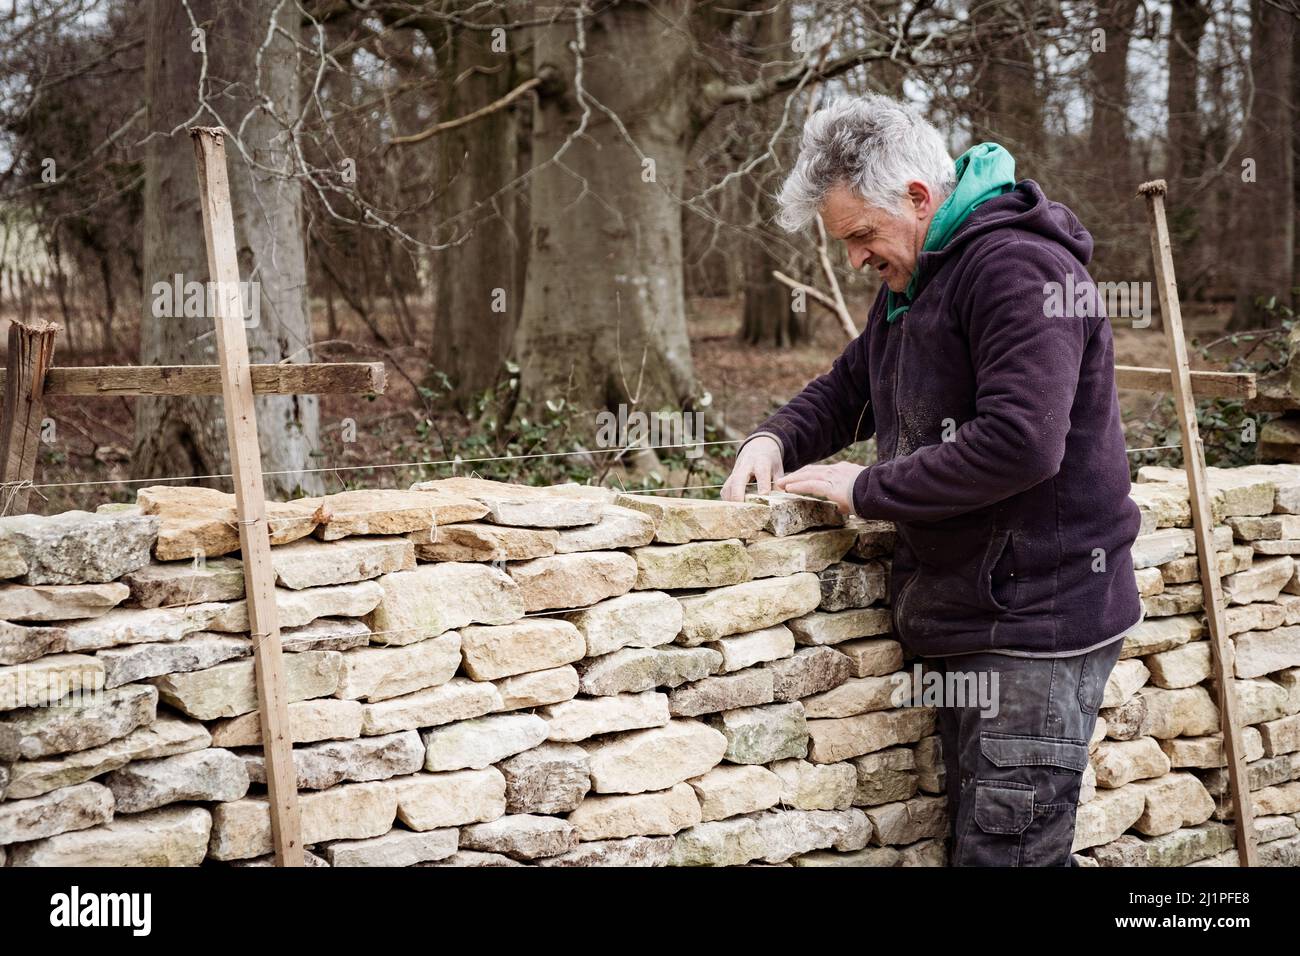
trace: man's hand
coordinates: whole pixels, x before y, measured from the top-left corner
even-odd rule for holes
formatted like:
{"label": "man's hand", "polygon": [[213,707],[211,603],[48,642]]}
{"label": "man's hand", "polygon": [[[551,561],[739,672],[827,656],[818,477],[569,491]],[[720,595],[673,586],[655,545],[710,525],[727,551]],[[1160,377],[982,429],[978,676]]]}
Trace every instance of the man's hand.
{"label": "man's hand", "polygon": [[722,499],[730,501],[743,501],[749,481],[756,480],[758,493],[765,494],[772,490],[775,481],[783,475],[783,460],[781,446],[775,439],[765,435],[747,441],[737,457],[733,470],[722,489]]}
{"label": "man's hand", "polygon": [[795,494],[811,495],[824,498],[833,502],[842,514],[854,516],[853,499],[853,489],[858,476],[864,471],[864,467],[847,462],[840,462],[832,465],[809,465],[779,479],[776,483],[778,490]]}

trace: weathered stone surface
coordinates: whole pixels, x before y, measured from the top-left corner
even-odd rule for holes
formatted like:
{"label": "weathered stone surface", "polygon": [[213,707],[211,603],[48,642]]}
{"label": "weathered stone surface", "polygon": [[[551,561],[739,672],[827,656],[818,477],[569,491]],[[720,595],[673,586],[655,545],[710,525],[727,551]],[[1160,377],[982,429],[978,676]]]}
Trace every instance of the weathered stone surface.
{"label": "weathered stone surface", "polygon": [[659,591],[625,593],[582,610],[559,615],[563,619],[575,625],[585,641],[585,657],[595,657],[610,653],[623,647],[654,647],[672,642],[681,629],[683,615],[680,603],[672,597]]}
{"label": "weathered stone surface", "polygon": [[598,741],[590,741],[580,744],[589,754],[592,790],[597,793],[640,793],[652,790],[663,790],[713,768],[722,758],[728,747],[727,738],[716,729],[698,721],[675,720],[666,726],[628,732]]}
{"label": "weathered stone surface", "polygon": [[851,528],[857,532],[858,537],[851,553],[855,558],[866,560],[874,558],[892,556],[895,547],[896,533],[893,523],[889,521],[872,519],[868,520],[853,517],[846,522],[846,526]]}
{"label": "weathered stone surface", "polygon": [[832,612],[866,607],[887,597],[888,585],[888,574],[879,562],[858,563],[848,560],[830,565],[818,574],[822,595],[819,610]]}
{"label": "weathered stone surface", "polygon": [[[1180,738],[1157,741],[1170,760],[1173,768],[1215,768],[1226,764],[1222,746],[1222,735]],[[1243,727],[1241,733],[1245,761],[1255,761],[1264,755],[1260,732],[1254,727]]]}
{"label": "weathered stone surface", "polygon": [[[282,629],[301,627],[325,617],[357,618],[366,615],[378,606],[384,593],[378,583],[369,580],[349,584],[315,587],[296,591],[284,588],[275,588],[273,592],[277,610],[278,623]],[[241,600],[231,604],[207,625],[207,630],[223,632],[246,633],[250,630],[246,602]]]}
{"label": "weathered stone surface", "polygon": [[1135,780],[1162,776],[1170,772],[1171,767],[1170,760],[1153,737],[1141,737],[1135,740],[1123,741],[1102,741],[1091,754],[1090,761],[1096,772],[1097,786],[1111,789],[1121,787]]}
{"label": "weathered stone surface", "polygon": [[173,803],[185,801],[233,801],[244,797],[248,790],[250,778],[242,760],[229,750],[208,748],[174,756],[135,761],[106,775],[104,782],[113,793],[117,813],[139,813]]}
{"label": "weathered stone surface", "polygon": [[701,807],[692,786],[686,783],[679,783],[666,790],[634,795],[592,796],[582,802],[567,818],[581,840],[600,840],[642,835],[670,835],[701,822]]}
{"label": "weathered stone surface", "polygon": [[680,598],[684,613],[682,631],[678,642],[687,646],[694,646],[714,641],[726,636],[757,630],[779,624],[814,610],[820,601],[820,584],[815,574],[805,572],[788,577],[757,580]]}
{"label": "weathered stone surface", "polygon": [[721,669],[724,673],[737,671],[758,664],[782,659],[793,655],[795,647],[794,637],[789,628],[783,625],[779,625],[747,633],[728,636],[703,646],[721,653],[723,659]]}
{"label": "weathered stone surface", "polygon": [[764,833],[759,826],[756,813],[728,819],[703,822],[677,834],[669,860],[668,866],[739,866],[759,858],[765,850]]}
{"label": "weathered stone surface", "polygon": [[1219,712],[1207,689],[1201,686],[1169,690],[1152,687],[1143,688],[1137,693],[1146,701],[1146,716],[1142,724],[1141,733],[1158,738],[1169,738],[1181,736],[1199,736],[1212,733],[1219,727]]}
{"label": "weathered stone surface", "polygon": [[600,499],[560,493],[547,489],[467,477],[452,478],[423,482],[412,486],[412,490],[430,490],[475,499],[487,507],[486,520],[497,524],[543,528],[555,528],[590,525],[599,521],[606,503]]}
{"label": "weathered stone surface", "polygon": [[1300,665],[1300,626],[1276,627],[1267,631],[1249,631],[1237,635],[1232,641],[1234,648],[1233,664],[1235,676],[1239,678],[1257,678],[1273,672]]}
{"label": "weathered stone surface", "polygon": [[326,860],[333,867],[406,867],[430,861],[446,859],[456,853],[459,833],[454,827],[420,832],[396,829],[377,837],[360,840],[345,840],[328,844],[324,850]]}
{"label": "weathered stone surface", "polygon": [[934,732],[935,714],[933,708],[903,708],[895,710],[874,712],[840,719],[811,719],[807,721],[810,743],[808,759],[817,763],[834,763],[856,756],[904,743],[912,743]]}
{"label": "weathered stone surface", "polygon": [[852,662],[848,657],[829,647],[811,647],[799,649],[792,657],[762,665],[774,673],[774,698],[779,701],[793,701],[832,689],[848,680],[853,670]]}
{"label": "weathered stone surface", "polygon": [[[902,866],[903,853],[898,849],[891,847],[868,847],[858,851],[841,852],[833,851],[814,851],[792,858],[792,865],[800,867],[872,867],[876,868]],[[922,841],[926,846],[936,841]],[[944,865],[942,860],[932,865]],[[918,863],[909,865],[923,865]]]}
{"label": "weathered stone surface", "polygon": [[1122,740],[1132,740],[1142,735],[1142,730],[1147,718],[1147,699],[1138,692],[1116,708],[1102,708],[1099,712],[1098,724],[1105,727],[1104,736],[1109,739]]}
{"label": "weathered stone surface", "polygon": [[354,535],[397,535],[429,529],[435,526],[476,520],[486,514],[487,508],[477,501],[454,495],[392,489],[365,489],[340,492],[317,498],[306,498],[296,502],[304,506],[322,508],[328,519],[315,529],[316,536],[327,541]]}
{"label": "weathered stone surface", "polygon": [[1135,782],[1130,786],[1145,796],[1145,810],[1131,826],[1140,833],[1151,836],[1171,833],[1184,826],[1195,826],[1209,819],[1215,808],[1214,800],[1195,776],[1189,773],[1170,773],[1158,778]]}
{"label": "weathered stone surface", "polygon": [[1168,689],[1176,689],[1195,685],[1206,679],[1211,672],[1211,657],[1209,641],[1196,641],[1171,650],[1148,656],[1145,660],[1149,671],[1150,683],[1157,687]]}
{"label": "weathered stone surface", "polygon": [[6,541],[5,550],[15,552],[26,568],[19,583],[31,585],[66,585],[111,582],[147,564],[159,527],[157,517],[90,513],[82,511],[70,511],[51,516],[17,515],[0,518],[0,538]]}
{"label": "weathered stone surface", "polygon": [[542,717],[530,714],[502,714],[461,721],[423,731],[421,736],[426,747],[424,769],[434,772],[484,768],[537,746],[547,739],[548,725]]}
{"label": "weathered stone surface", "polygon": [[408,828],[419,831],[491,821],[505,814],[505,779],[494,766],[480,770],[465,770],[436,774],[422,773],[385,782],[382,786],[387,786],[397,799],[397,818]]}
{"label": "weathered stone surface", "polygon": [[654,545],[635,549],[631,553],[637,565],[638,571],[635,589],[663,590],[720,587],[749,581],[754,575],[753,564],[743,541],[731,540],[693,542],[677,545]]}
{"label": "weathered stone surface", "polygon": [[[1231,516],[1252,515],[1264,515],[1272,513],[1276,487],[1273,482],[1254,473],[1247,473],[1245,469],[1209,467],[1205,470],[1213,519],[1216,524]],[[1148,465],[1138,469],[1137,483],[1154,481],[1178,487],[1185,495],[1187,484],[1186,474],[1182,468]]]}
{"label": "weathered stone surface", "polygon": [[834,651],[849,658],[852,677],[880,676],[900,671],[903,664],[903,653],[901,645],[896,640],[876,638],[848,641],[835,646]]}
{"label": "weathered stone surface", "polygon": [[649,544],[654,538],[655,524],[652,518],[633,509],[612,505],[605,505],[602,510],[600,520],[594,525],[559,529],[555,547],[555,553],[567,553],[640,547]]}
{"label": "weathered stone surface", "polygon": [[1265,754],[1269,756],[1274,756],[1300,751],[1300,713],[1262,723],[1259,727]]}
{"label": "weathered stone surface", "polygon": [[[382,835],[391,829],[397,807],[397,795],[386,781],[347,784],[316,792],[303,793],[299,799],[302,821],[302,840],[306,844],[343,839],[360,839]],[[215,804],[212,810],[212,830],[208,855],[215,860],[229,860],[255,857],[272,851],[271,826],[269,804],[265,797],[247,797],[240,800]]]}
{"label": "weathered stone surface", "polygon": [[475,824],[462,828],[460,836],[460,845],[469,849],[490,852],[498,852],[514,859],[527,860],[556,855],[576,848],[579,842],[576,828],[566,821],[551,816],[524,814],[511,814],[486,823]]}
{"label": "weathered stone surface", "polygon": [[[216,489],[194,486],[153,486],[138,490],[137,501],[144,514],[158,516],[162,522],[153,554],[160,561],[190,559],[198,555],[212,558],[239,550],[237,501],[234,495]],[[325,510],[302,502],[271,502],[266,505],[271,545],[286,544],[311,534],[317,525],[327,517]]]}
{"label": "weathered stone surface", "polygon": [[544,743],[500,762],[499,769],[505,780],[505,806],[508,813],[560,814],[570,812],[580,805],[590,790],[589,758],[587,752],[576,744],[560,743]]}
{"label": "weathered stone surface", "polygon": [[574,667],[565,666],[509,677],[494,682],[502,701],[494,710],[499,711],[508,711],[542,706],[571,699],[578,694],[580,685],[578,673]]}
{"label": "weathered stone surface", "polygon": [[1284,784],[1263,788],[1252,793],[1252,802],[1254,813],[1257,817],[1278,814],[1291,814],[1300,813],[1300,781],[1294,781]]}
{"label": "weathered stone surface", "polygon": [[521,862],[501,854],[468,850],[461,850],[449,857],[433,862],[416,864],[416,866],[425,867],[481,868],[486,867],[498,868],[505,867],[525,867],[533,864]]}
{"label": "weathered stone surface", "polygon": [[1150,672],[1141,659],[1118,660],[1107,681],[1101,705],[1106,708],[1119,706],[1146,684]]}
{"label": "weathered stone surface", "polygon": [[341,654],[341,671],[334,697],[372,702],[397,697],[448,682],[456,672],[461,662],[461,637],[456,631],[452,631],[417,643],[394,647],[368,647],[352,649]]}
{"label": "weathered stone surface", "polygon": [[74,693],[98,690],[104,686],[104,666],[94,657],[80,654],[54,654],[34,661],[10,666],[0,666],[0,712],[28,707],[42,707]]}
{"label": "weathered stone surface", "polygon": [[[1293,770],[1292,761],[1287,754],[1275,757],[1267,757],[1248,763],[1246,767],[1247,784],[1248,790],[1260,790],[1286,783],[1291,779]],[[1217,797],[1225,797],[1230,791],[1230,780],[1225,766],[1211,769],[1198,775],[1201,783],[1210,794]]]}
{"label": "weathered stone surface", "polygon": [[788,759],[773,763],[771,770],[781,781],[780,803],[784,806],[802,810],[843,810],[852,805],[857,783],[857,774],[854,767],[847,763],[820,765],[798,759]]}
{"label": "weathered stone surface", "polygon": [[1098,790],[1093,800],[1079,806],[1076,816],[1076,824],[1072,850],[1076,852],[1091,847],[1111,843],[1123,834],[1144,812],[1146,804],[1145,795],[1136,789],[1122,787],[1110,790]]}
{"label": "weathered stone surface", "polygon": [[1172,585],[1159,593],[1142,601],[1146,616],[1150,618],[1187,614],[1202,610],[1204,606],[1202,588],[1198,582],[1184,585]]}
{"label": "weathered stone surface", "polygon": [[1190,506],[1185,483],[1179,485],[1163,482],[1152,481],[1132,484],[1129,496],[1138,506],[1143,518],[1143,534],[1156,528],[1187,527],[1191,524]]}
{"label": "weathered stone surface", "polygon": [[662,867],[668,864],[674,842],[671,837],[649,837],[636,836],[623,839],[583,842],[576,848],[561,854],[536,860],[534,866],[587,867],[599,866],[606,867]]}
{"label": "weathered stone surface", "polygon": [[[292,743],[304,743],[330,739],[352,739],[361,736],[363,705],[357,701],[324,698],[293,702],[288,705],[289,735]],[[262,741],[260,710],[218,721],[211,725],[212,743],[214,747],[240,747],[260,745]]]}
{"label": "weathered stone surface", "polygon": [[225,604],[211,602],[184,607],[144,609],[114,609],[97,618],[66,624],[66,650],[75,653],[131,644],[176,641],[188,634],[203,630],[226,608]]}
{"label": "weathered stone surface", "polygon": [[175,642],[134,644],[100,650],[96,656],[104,668],[106,688],[114,688],[153,677],[202,670],[230,660],[252,656],[252,641],[247,638],[199,631],[188,635]]}
{"label": "weathered stone surface", "polygon": [[168,807],[143,814],[121,817],[101,826],[62,834],[10,848],[8,866],[134,867],[198,866],[203,860],[208,848],[212,819],[209,811],[199,807]]}
{"label": "weathered stone surface", "polygon": [[481,716],[499,709],[502,699],[495,686],[491,683],[474,681],[461,677],[454,677],[444,684],[398,697],[363,705],[362,734],[370,736],[423,727],[429,727]]}
{"label": "weathered stone surface", "polygon": [[899,845],[910,844],[925,838],[941,837],[946,834],[948,827],[945,798],[920,795],[904,801],[869,808],[865,812],[872,824],[873,829],[872,842],[881,845]]}
{"label": "weathered stone surface", "polygon": [[769,863],[778,863],[807,852],[833,847],[842,850],[858,850],[864,848],[872,836],[874,826],[862,810],[854,808],[841,811],[805,810],[770,810],[755,815],[763,848],[759,858]]}
{"label": "weathered stone surface", "polygon": [[112,821],[114,807],[113,796],[108,789],[98,783],[86,783],[64,788],[32,798],[0,802],[0,845],[44,839],[65,832],[81,830]]}
{"label": "weathered stone surface", "polygon": [[132,603],[143,608],[220,601],[234,601],[244,598],[244,579],[242,562],[234,558],[218,558],[202,562],[184,561],[169,563],[152,563],[122,576],[122,583],[129,588]]}
{"label": "weathered stone surface", "polygon": [[905,801],[916,795],[919,784],[919,774],[916,769],[915,749],[902,747],[892,747],[854,758],[850,762],[855,770],[857,777],[853,803],[859,806],[874,806]]}
{"label": "weathered stone surface", "polygon": [[294,590],[364,581],[415,567],[414,545],[404,538],[386,537],[357,537],[330,542],[305,540],[272,549],[272,562],[279,586]]}
{"label": "weathered stone surface", "polygon": [[872,637],[889,633],[891,629],[891,613],[889,608],[859,608],[833,612],[815,611],[786,622],[799,645],[831,645],[858,638]]}
{"label": "weathered stone surface", "polygon": [[856,532],[845,528],[835,528],[801,533],[781,538],[761,531],[746,547],[752,563],[754,578],[791,575],[802,572],[818,573],[840,560],[853,546],[857,537]]}
{"label": "weathered stone surface", "polygon": [[49,655],[62,653],[67,650],[67,630],[61,626],[25,626],[0,620],[0,665],[11,665],[27,663]]}
{"label": "weathered stone surface", "polygon": [[1288,618],[1300,614],[1300,595],[1281,594],[1278,599],[1278,603],[1258,603],[1234,606],[1224,609],[1224,619],[1227,634],[1232,635],[1253,630],[1268,630],[1288,624],[1299,623]]}
{"label": "weathered stone surface", "polygon": [[208,747],[211,737],[201,724],[161,714],[153,724],[136,729],[126,736],[97,747],[51,758],[21,762],[13,766],[12,777],[7,793],[8,800],[39,795],[62,787],[73,786],[124,766],[134,760],[142,760],[190,752]]}
{"label": "weathered stone surface", "polygon": [[547,723],[547,739],[560,742],[577,742],[598,735],[667,725],[671,718],[667,696],[653,691],[640,693],[628,693],[602,697],[591,697],[569,700],[540,708],[538,714]]}
{"label": "weathered stone surface", "polygon": [[1146,619],[1129,630],[1124,636],[1120,659],[1126,659],[1144,656],[1172,649],[1204,636],[1207,632],[1203,619],[1193,614],[1171,617]]}
{"label": "weathered stone surface", "polygon": [[1294,573],[1295,560],[1289,556],[1261,557],[1253,562],[1250,568],[1227,576],[1222,583],[1225,600],[1231,604],[1245,604],[1257,601],[1275,601]]}
{"label": "weathered stone surface", "polygon": [[60,621],[98,617],[118,605],[129,596],[129,588],[123,583],[102,583],[61,585],[28,585],[12,584],[0,585],[0,619],[7,621]]}
{"label": "weathered stone surface", "polygon": [[282,650],[289,653],[298,653],[314,650],[327,650],[344,651],[369,645],[371,631],[362,621],[346,618],[321,618],[301,627],[281,628],[280,639]]}
{"label": "weathered stone surface", "polygon": [[490,680],[560,667],[581,659],[586,654],[586,644],[580,631],[569,621],[546,618],[530,618],[507,624],[492,626],[467,626],[460,631],[464,671],[475,680]]}
{"label": "weathered stone surface", "polygon": [[710,716],[708,723],[723,734],[726,742],[725,759],[735,764],[767,764],[781,759],[806,757],[808,748],[808,729],[802,704],[796,702],[736,709]]}
{"label": "weathered stone surface", "polygon": [[765,767],[754,765],[742,765],[722,764],[702,775],[688,780],[700,805],[701,821],[709,821],[756,812],[775,806],[782,800],[783,779]]}
{"label": "weathered stone surface", "polygon": [[766,506],[769,510],[768,518],[763,530],[778,536],[792,535],[810,529],[825,527],[842,527],[846,520],[832,502],[822,499],[775,491],[765,494],[746,494],[746,501]]}
{"label": "weathered stone surface", "polygon": [[1198,861],[1207,859],[1232,847],[1234,842],[1232,829],[1222,824],[1209,822],[1197,826],[1186,827],[1167,834],[1145,839],[1127,833],[1110,843],[1092,849],[1093,856],[1101,866],[1177,867],[1191,865]]}
{"label": "weathered stone surface", "polygon": [[[424,761],[425,749],[419,735],[413,730],[393,734],[342,741],[327,741],[295,747],[293,753],[298,789],[303,790],[323,790],[345,781],[375,781],[418,772]],[[252,782],[266,784],[264,757],[260,752],[243,754],[243,763]]]}
{"label": "weathered stone surface", "polygon": [[422,564],[413,570],[393,572],[378,579],[384,594],[379,605],[364,618],[373,633],[372,641],[377,644],[399,645],[413,643],[470,624],[505,624],[519,619],[525,610],[521,592],[510,578],[495,567],[471,563]]}
{"label": "weathered stone surface", "polygon": [[649,690],[658,687],[675,687],[688,681],[698,680],[715,672],[721,665],[721,654],[707,648],[658,647],[654,648],[625,648],[597,658],[587,658],[575,664],[580,680],[581,691],[592,696],[605,696]]}
{"label": "weathered stone surface", "polygon": [[[1267,679],[1259,678],[1232,681],[1236,693],[1238,722],[1243,725],[1261,723],[1288,715],[1291,711],[1289,694],[1282,686]],[[1212,733],[1219,727],[1216,707],[1214,725],[1201,733]],[[1183,736],[1196,736],[1196,731],[1186,730]],[[1202,707],[1207,715],[1204,722],[1208,722],[1208,707]],[[1209,691],[1204,688],[1200,688],[1209,697]]]}
{"label": "weathered stone surface", "polygon": [[635,560],[629,555],[619,552],[585,552],[556,555],[508,565],[508,574],[518,586],[525,610],[531,612],[557,608],[570,608],[590,605],[627,592],[635,583],[637,572]]}
{"label": "weathered stone surface", "polygon": [[73,695],[66,704],[17,710],[0,717],[0,727],[13,731],[15,756],[29,760],[96,747],[126,735],[142,726],[152,724],[156,716],[158,696],[155,688],[141,684],[84,696]]}
{"label": "weathered stone surface", "polygon": [[673,689],[669,694],[669,708],[673,716],[694,716],[773,702],[773,673],[759,666],[727,675],[708,677]]}
{"label": "weathered stone surface", "polygon": [[[163,676],[149,679],[158,689],[163,701],[190,716],[202,720],[236,716],[256,710],[258,705],[253,660],[229,661],[204,670]],[[338,688],[341,671],[341,653],[329,651],[313,651],[300,654],[288,654],[283,657],[284,684],[287,700],[294,701],[330,695]]]}
{"label": "weathered stone surface", "polygon": [[750,503],[731,502],[713,499],[694,499],[646,495],[620,494],[616,500],[616,504],[649,514],[656,523],[655,541],[667,544],[680,544],[695,540],[721,540],[754,537],[768,521],[769,510],[766,506]]}
{"label": "weathered stone surface", "polygon": [[893,699],[896,692],[903,693],[910,685],[910,678],[903,671],[894,675],[851,678],[837,687],[824,692],[806,697],[801,700],[808,718],[844,718],[875,711],[886,710],[898,705]]}
{"label": "weathered stone surface", "polygon": [[19,577],[25,574],[27,570],[27,562],[23,557],[17,544],[0,530],[0,578],[5,580]]}
{"label": "weathered stone surface", "polygon": [[1134,571],[1140,597],[1144,598],[1156,595],[1162,592],[1165,584],[1159,568],[1147,568]]}
{"label": "weathered stone surface", "polygon": [[525,560],[555,554],[558,533],[551,529],[516,528],[502,525],[480,524],[455,524],[436,528],[433,533],[425,532],[411,535],[416,547],[417,558],[423,561],[470,562]]}

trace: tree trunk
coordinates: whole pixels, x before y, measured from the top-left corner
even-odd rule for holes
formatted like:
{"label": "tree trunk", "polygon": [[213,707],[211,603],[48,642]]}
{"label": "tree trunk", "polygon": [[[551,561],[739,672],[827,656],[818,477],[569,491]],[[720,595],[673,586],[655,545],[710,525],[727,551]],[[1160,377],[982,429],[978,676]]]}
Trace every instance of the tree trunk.
{"label": "tree trunk", "polygon": [[1190,195],[1205,167],[1205,140],[1201,128],[1198,86],[1200,77],[1199,50],[1210,11],[1204,0],[1173,0],[1168,50],[1169,72],[1167,90],[1168,112],[1166,178],[1169,184],[1169,223],[1175,258],[1191,281],[1204,273],[1198,253],[1200,227],[1198,209],[1210,196],[1204,195],[1196,202]]}
{"label": "tree trunk", "polygon": [[[191,47],[196,42],[185,6],[166,0],[150,0],[146,48],[146,90],[150,136],[145,155],[144,266],[141,353],[142,364],[215,364],[213,321],[205,302],[202,316],[190,316],[161,287],[209,280],[193,149],[183,125],[194,117],[204,56]],[[297,54],[292,41],[300,27],[296,7],[271,0],[189,0],[206,52],[209,109],[197,117],[197,125],[223,123],[238,131],[247,152],[258,165],[283,170],[290,166],[282,122],[298,110]],[[257,308],[247,321],[250,361],[269,364],[293,355],[296,361],[311,361],[300,192],[297,182],[251,166],[232,139],[226,144],[241,278],[253,291],[244,302]],[[229,458],[219,397],[143,398],[137,399],[135,472],[143,476],[186,476],[229,472]],[[255,402],[264,471],[286,474],[267,476],[267,492],[278,497],[321,490],[319,476],[302,471],[316,463],[309,457],[318,445],[319,403],[315,396],[259,396]],[[278,30],[268,37],[268,25],[278,9]],[[260,89],[254,65],[260,52]]]}
{"label": "tree trunk", "polygon": [[[690,3],[676,0],[653,5],[631,4],[606,9],[577,26],[567,20],[538,32],[534,50],[535,75],[543,79],[539,109],[534,119],[530,246],[521,319],[514,349],[521,367],[518,412],[533,416],[545,402],[564,400],[581,415],[573,424],[588,432],[596,430],[593,412],[634,401],[642,409],[680,408],[694,393],[682,280],[682,212],[673,195],[683,182],[685,159],[693,133],[691,112],[692,50],[685,23]],[[585,50],[569,45],[585,33]],[[582,57],[581,88],[574,57]]]}
{"label": "tree trunk", "polygon": [[[439,135],[439,157],[442,221],[451,221],[440,238],[457,244],[432,254],[435,273],[434,327],[430,356],[431,370],[444,372],[453,383],[452,400],[464,410],[472,396],[496,384],[517,327],[521,296],[516,279],[518,257],[525,251],[515,233],[517,211],[514,189],[497,196],[471,217],[462,214],[492,197],[517,175],[517,110],[529,108],[526,98],[521,104],[502,109],[472,123]],[[450,87],[441,116],[445,121],[468,115],[507,94],[517,83],[513,51],[492,49],[497,40],[489,31],[452,27],[447,60],[439,69]],[[507,36],[509,44],[522,41],[518,33]]]}
{"label": "tree trunk", "polygon": [[[1026,28],[1023,34],[989,44],[986,50],[983,68],[974,84],[975,107],[972,116],[977,141],[994,139],[1006,146],[1017,159],[1017,175],[1021,178],[1030,177],[1036,164],[1043,158],[1045,137],[1041,95],[1034,55],[1035,35]],[[1004,25],[1008,22],[1027,24],[1040,5],[1038,0],[996,0],[980,10],[991,22]]]}

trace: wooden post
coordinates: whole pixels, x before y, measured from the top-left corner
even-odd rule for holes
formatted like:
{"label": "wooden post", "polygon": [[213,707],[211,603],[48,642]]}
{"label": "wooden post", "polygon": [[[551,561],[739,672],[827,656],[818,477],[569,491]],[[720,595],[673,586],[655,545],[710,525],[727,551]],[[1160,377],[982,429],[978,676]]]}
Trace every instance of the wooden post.
{"label": "wooden post", "polygon": [[1239,743],[1236,693],[1231,678],[1231,658],[1223,612],[1223,599],[1217,557],[1212,538],[1213,528],[1202,443],[1199,435],[1170,241],[1164,208],[1165,181],[1158,180],[1140,185],[1139,192],[1147,201],[1157,286],[1166,337],[1172,360],[1172,383],[1183,444],[1183,452],[1206,614],[1210,632],[1214,675],[1220,687],[1223,746],[1235,808],[1236,845],[1242,866],[1257,866],[1253,813],[1248,780]]}
{"label": "wooden post", "polygon": [[0,480],[7,484],[0,505],[0,514],[24,513],[28,508],[29,490],[21,482],[30,483],[34,475],[44,413],[44,387],[46,371],[52,363],[57,325],[39,321],[28,325],[14,319],[9,326],[7,364],[4,391],[3,436],[0,440]]}
{"label": "wooden post", "polygon": [[239,289],[239,273],[222,128],[192,128],[210,280],[215,286],[215,327],[226,423],[239,522],[239,530],[264,749],[273,843],[278,865],[303,866],[301,824],[283,674],[282,654],[274,593],[274,579],[251,377]]}

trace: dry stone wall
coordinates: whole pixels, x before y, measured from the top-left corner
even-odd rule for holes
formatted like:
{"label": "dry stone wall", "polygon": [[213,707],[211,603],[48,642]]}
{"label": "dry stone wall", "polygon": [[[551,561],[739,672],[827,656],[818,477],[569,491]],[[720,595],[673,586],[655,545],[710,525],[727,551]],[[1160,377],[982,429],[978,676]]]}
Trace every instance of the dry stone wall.
{"label": "dry stone wall", "polygon": [[[826,502],[775,494],[742,504],[634,495],[574,486],[540,489],[456,477],[400,491],[358,491],[271,506],[272,553],[304,836],[311,865],[549,866],[642,865],[942,866],[947,861],[943,763],[932,708],[903,706],[897,690],[910,665],[891,636],[886,579],[894,532],[886,522],[845,522]],[[0,774],[0,861],[5,865],[269,865],[271,836],[252,655],[232,497],[206,488],[143,488],[136,503],[54,516],[0,518]],[[1148,468],[1133,490],[1145,520],[1135,556],[1148,619],[1132,633],[1107,690],[1080,806],[1076,850],[1084,865],[1231,865],[1235,859],[1189,514],[1181,475]],[[1300,851],[1300,607],[1300,465],[1211,472],[1220,554],[1263,860],[1293,866]]]}

